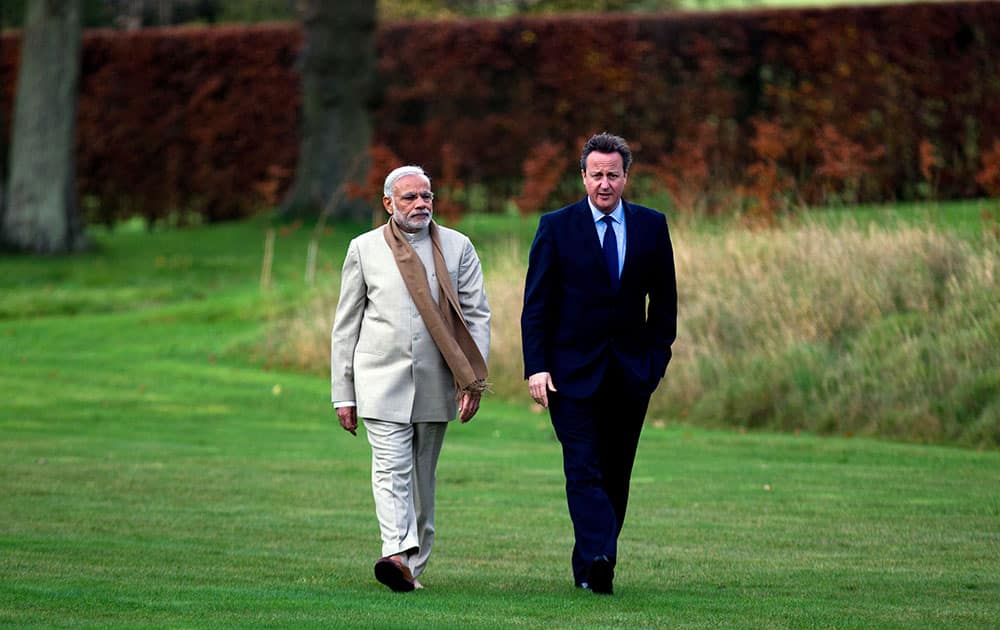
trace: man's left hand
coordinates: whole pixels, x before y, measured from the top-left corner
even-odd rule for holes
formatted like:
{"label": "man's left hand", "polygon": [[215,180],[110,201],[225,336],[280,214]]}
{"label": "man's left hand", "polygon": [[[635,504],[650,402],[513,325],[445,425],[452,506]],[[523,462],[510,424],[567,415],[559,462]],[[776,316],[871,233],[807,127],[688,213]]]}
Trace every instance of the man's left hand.
{"label": "man's left hand", "polygon": [[481,394],[477,393],[464,392],[461,398],[459,408],[460,414],[459,418],[461,423],[466,423],[472,419],[479,409]]}
{"label": "man's left hand", "polygon": [[336,410],[340,424],[347,431],[356,436],[357,424],[357,407],[352,405],[337,408]]}

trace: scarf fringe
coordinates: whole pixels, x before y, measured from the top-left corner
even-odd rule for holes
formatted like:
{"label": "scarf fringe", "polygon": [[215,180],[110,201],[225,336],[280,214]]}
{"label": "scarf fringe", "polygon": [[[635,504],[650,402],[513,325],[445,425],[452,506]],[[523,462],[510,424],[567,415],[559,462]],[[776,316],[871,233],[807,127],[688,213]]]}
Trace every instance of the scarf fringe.
{"label": "scarf fringe", "polygon": [[480,396],[485,393],[492,393],[491,384],[484,379],[477,379],[477,380],[465,386],[464,388],[460,387],[458,389],[456,398],[459,399],[466,393],[472,393]]}

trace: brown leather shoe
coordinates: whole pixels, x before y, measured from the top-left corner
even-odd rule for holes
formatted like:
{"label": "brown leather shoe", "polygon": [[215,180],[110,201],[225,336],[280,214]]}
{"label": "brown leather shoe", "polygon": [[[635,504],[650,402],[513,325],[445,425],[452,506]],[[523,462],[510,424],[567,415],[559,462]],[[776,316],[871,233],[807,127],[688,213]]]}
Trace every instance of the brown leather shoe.
{"label": "brown leather shoe", "polygon": [[381,558],[374,564],[374,573],[377,580],[381,583],[389,587],[393,592],[409,592],[415,589],[414,579],[409,569],[398,559],[390,556]]}

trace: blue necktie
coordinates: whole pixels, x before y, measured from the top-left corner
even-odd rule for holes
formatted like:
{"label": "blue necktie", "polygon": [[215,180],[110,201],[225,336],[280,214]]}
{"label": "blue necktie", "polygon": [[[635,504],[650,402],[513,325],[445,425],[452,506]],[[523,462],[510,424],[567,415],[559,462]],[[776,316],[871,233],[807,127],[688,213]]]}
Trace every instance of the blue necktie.
{"label": "blue necktie", "polygon": [[601,219],[606,225],[606,229],[603,242],[603,249],[611,280],[613,290],[617,291],[619,280],[619,271],[617,241],[616,234],[613,225],[613,220],[611,216],[606,216]]}

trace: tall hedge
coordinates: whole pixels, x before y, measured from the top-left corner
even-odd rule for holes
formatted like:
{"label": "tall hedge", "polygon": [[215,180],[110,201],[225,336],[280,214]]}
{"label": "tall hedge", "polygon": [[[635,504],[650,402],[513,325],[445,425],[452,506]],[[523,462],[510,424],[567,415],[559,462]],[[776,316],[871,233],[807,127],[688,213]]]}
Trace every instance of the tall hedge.
{"label": "tall hedge", "polygon": [[[453,185],[483,183],[499,198],[514,198],[525,171],[535,177],[571,174],[582,138],[609,129],[631,139],[638,162],[682,204],[710,197],[713,191],[737,190],[766,206],[777,195],[815,202],[839,198],[878,200],[969,197],[989,193],[1000,155],[1000,25],[1000,2],[972,2],[803,10],[647,15],[604,15],[383,24],[378,33],[380,89],[373,116],[378,153],[421,164]],[[79,183],[84,199],[108,220],[139,212],[155,218],[176,209],[200,212],[211,221],[243,216],[278,198],[294,173],[299,121],[299,82],[294,65],[302,37],[296,24],[241,27],[155,29],[131,33],[91,31],[84,36],[78,147]],[[0,82],[7,121],[17,66],[17,34],[10,34],[0,46]]]}

